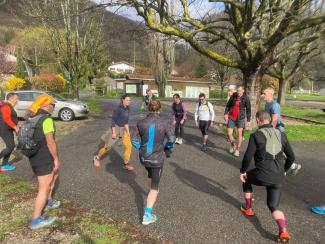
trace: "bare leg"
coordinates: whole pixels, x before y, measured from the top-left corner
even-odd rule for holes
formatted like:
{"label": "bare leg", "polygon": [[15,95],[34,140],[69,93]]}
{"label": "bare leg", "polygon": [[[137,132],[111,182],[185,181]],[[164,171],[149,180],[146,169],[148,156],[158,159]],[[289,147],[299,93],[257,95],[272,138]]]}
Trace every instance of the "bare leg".
{"label": "bare leg", "polygon": [[35,200],[35,205],[34,209],[33,218],[35,219],[41,216],[42,211],[48,199],[48,196],[50,191],[51,183],[53,179],[53,173],[51,173],[51,174],[43,176],[38,176],[37,179],[38,177],[39,188],[37,196]]}
{"label": "bare leg", "polygon": [[204,135],[203,138],[203,143],[206,144],[207,144],[208,136],[209,135]]}
{"label": "bare leg", "polygon": [[233,132],[233,128],[228,128],[227,131],[228,137],[230,141],[231,145],[234,141]]}
{"label": "bare leg", "polygon": [[53,173],[53,177],[52,181],[50,185],[50,191],[49,189],[48,199],[52,199],[53,190],[55,186],[56,181],[58,177],[58,173],[54,174]]}
{"label": "bare leg", "polygon": [[237,128],[237,135],[238,133],[237,138],[237,150],[239,150],[241,146],[243,138],[243,128]]}
{"label": "bare leg", "polygon": [[154,205],[156,201],[158,194],[158,190],[152,189],[151,189],[148,195],[147,199],[147,203],[146,207],[149,208],[153,208]]}

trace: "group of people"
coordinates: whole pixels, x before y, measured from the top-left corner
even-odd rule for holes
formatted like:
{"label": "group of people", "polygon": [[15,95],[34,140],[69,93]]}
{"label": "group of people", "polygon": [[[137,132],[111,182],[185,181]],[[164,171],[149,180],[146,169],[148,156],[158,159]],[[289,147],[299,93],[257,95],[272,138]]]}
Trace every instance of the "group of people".
{"label": "group of people", "polygon": [[[140,108],[144,111],[147,107],[148,115],[137,122],[135,133],[131,136],[129,125],[129,120],[131,97],[127,94],[123,95],[119,104],[113,112],[110,129],[102,136],[98,150],[94,153],[93,163],[95,167],[101,167],[101,160],[111,149],[116,142],[122,141],[124,148],[123,169],[130,171],[134,170],[134,166],[129,163],[133,146],[139,152],[139,160],[148,173],[149,191],[143,217],[142,224],[147,225],[157,221],[157,216],[152,213],[159,191],[160,180],[163,170],[165,156],[170,157],[175,144],[182,144],[184,137],[184,127],[189,115],[187,107],[178,94],[174,94],[171,108],[174,134],[170,129],[167,121],[160,116],[162,106],[159,100],[153,95],[151,90],[147,88],[147,93]],[[243,158],[239,176],[243,188],[245,203],[240,209],[245,216],[254,216],[252,205],[252,185],[265,186],[267,194],[267,205],[279,228],[278,242],[288,242],[291,238],[287,230],[285,217],[279,206],[281,191],[285,176],[290,171],[294,176],[300,169],[302,165],[294,163],[294,154],[285,134],[279,104],[273,100],[274,90],[270,88],[265,88],[262,94],[266,103],[264,111],[257,112],[256,116],[257,130],[250,135],[247,149]],[[39,190],[36,198],[33,216],[29,224],[30,229],[37,229],[51,225],[56,221],[55,217],[43,217],[43,212],[60,207],[61,202],[52,198],[53,190],[57,179],[60,162],[55,139],[55,129],[54,122],[51,116],[55,106],[55,99],[48,95],[40,95],[29,109],[27,121],[36,120],[33,136],[36,146],[34,152],[27,154],[33,171],[38,180]],[[250,98],[245,93],[245,86],[229,86],[227,104],[225,108],[224,117],[227,124],[227,132],[230,145],[229,152],[238,158],[243,138],[244,130],[250,126],[251,112]],[[16,93],[9,93],[5,102],[0,103],[0,134],[6,145],[5,149],[1,151],[0,156],[3,160],[1,171],[13,170],[14,166],[9,164],[9,158],[15,147],[14,138],[14,133],[19,133],[18,120],[14,107],[20,99]],[[202,151],[207,152],[208,132],[215,119],[215,114],[213,106],[206,98],[205,94],[201,93],[194,112],[194,120],[202,135]],[[325,206],[311,208],[314,213],[325,214]],[[248,170],[253,157],[255,161],[255,168]],[[237,135],[236,142],[233,135],[235,130]]]}

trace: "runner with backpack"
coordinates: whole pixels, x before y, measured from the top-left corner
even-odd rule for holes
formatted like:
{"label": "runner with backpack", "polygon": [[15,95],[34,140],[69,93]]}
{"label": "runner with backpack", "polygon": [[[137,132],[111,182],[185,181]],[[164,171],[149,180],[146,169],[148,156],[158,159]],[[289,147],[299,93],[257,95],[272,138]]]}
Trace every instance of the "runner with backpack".
{"label": "runner with backpack", "polygon": [[43,217],[41,213],[60,207],[61,203],[62,202],[52,199],[52,195],[55,184],[58,177],[58,172],[60,163],[55,138],[55,128],[53,119],[50,117],[55,107],[55,102],[54,98],[45,94],[38,97],[29,109],[30,113],[30,117],[26,120],[18,134],[18,144],[17,148],[28,158],[33,171],[37,177],[38,183],[38,193],[36,197],[34,211],[32,219],[29,224],[29,229],[37,229],[49,226],[55,222],[57,218],[55,217]]}
{"label": "runner with backpack", "polygon": [[15,166],[9,164],[9,160],[12,153],[15,148],[14,133],[18,133],[19,129],[18,124],[18,119],[16,111],[15,112],[14,107],[19,101],[18,94],[14,93],[7,93],[7,100],[0,103],[0,135],[6,146],[0,153],[0,158],[2,158],[2,165],[0,168],[0,172],[10,171],[15,170]]}
{"label": "runner with backpack", "polygon": [[173,97],[174,102],[173,102],[172,106],[173,124],[175,127],[175,133],[176,139],[175,143],[178,144],[182,144],[183,142],[184,128],[185,122],[187,118],[187,111],[186,107],[184,103],[180,98],[180,95],[178,94],[174,94]]}
{"label": "runner with backpack", "polygon": [[[289,242],[291,238],[287,229],[285,217],[283,212],[279,210],[279,206],[282,187],[286,173],[290,168],[295,158],[293,151],[285,134],[276,129],[270,124],[271,118],[268,112],[264,111],[259,111],[256,115],[256,121],[259,128],[255,133],[251,134],[246,152],[243,159],[240,171],[240,179],[243,184],[243,190],[246,204],[240,208],[244,215],[249,216],[254,216],[255,214],[252,208],[252,185],[263,186],[266,188],[267,196],[267,205],[279,228],[279,235],[277,239],[278,242]],[[255,160],[255,168],[248,171],[253,156]]]}
{"label": "runner with backpack", "polygon": [[196,105],[195,114],[195,122],[197,127],[200,128],[202,135],[203,141],[201,150],[205,152],[206,150],[207,152],[207,147],[208,133],[209,127],[213,125],[213,123],[215,116],[213,105],[210,102],[206,101],[206,97],[204,93],[200,93],[199,96],[199,101]]}
{"label": "runner with backpack", "polygon": [[[281,108],[279,103],[273,99],[274,94],[274,90],[272,87],[268,87],[263,90],[262,95],[263,98],[265,102],[265,111],[266,111],[270,114],[271,118],[271,125],[275,128],[282,132],[286,131],[285,130],[285,126],[282,120],[281,115]],[[290,171],[287,173],[294,176],[299,172],[302,167],[301,163],[296,163],[294,162],[291,167]]]}

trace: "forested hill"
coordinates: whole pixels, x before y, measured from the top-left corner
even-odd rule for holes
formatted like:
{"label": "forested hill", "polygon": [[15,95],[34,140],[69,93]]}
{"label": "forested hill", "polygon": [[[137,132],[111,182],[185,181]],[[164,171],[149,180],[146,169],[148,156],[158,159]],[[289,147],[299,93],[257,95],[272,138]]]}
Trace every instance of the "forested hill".
{"label": "forested hill", "polygon": [[[124,61],[133,62],[134,54],[138,65],[148,66],[148,57],[146,48],[147,38],[147,33],[143,24],[131,20],[123,16],[112,13],[113,12],[106,11],[104,15],[104,36],[107,41],[109,47],[110,59],[113,61]],[[15,0],[0,0],[0,36],[0,46],[6,44],[6,39],[10,39],[11,32],[5,36],[5,30],[13,28],[23,28],[31,26],[35,26],[36,20],[28,17],[27,17],[20,8],[19,1]]]}

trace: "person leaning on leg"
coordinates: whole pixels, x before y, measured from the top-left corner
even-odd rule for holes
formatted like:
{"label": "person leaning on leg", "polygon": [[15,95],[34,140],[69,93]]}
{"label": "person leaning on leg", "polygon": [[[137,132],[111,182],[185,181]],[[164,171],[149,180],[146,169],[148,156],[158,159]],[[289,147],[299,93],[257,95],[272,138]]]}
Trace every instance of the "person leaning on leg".
{"label": "person leaning on leg", "polygon": [[[266,188],[267,196],[267,205],[279,228],[279,235],[276,241],[283,242],[288,242],[291,238],[288,232],[284,213],[279,208],[282,187],[286,173],[290,168],[294,160],[294,154],[285,134],[274,128],[270,125],[271,117],[266,111],[259,111],[256,115],[256,121],[258,126],[258,130],[250,136],[248,147],[245,153],[240,171],[240,179],[242,183],[245,200],[245,205],[240,208],[245,216],[255,216],[252,207],[252,194],[253,190],[252,185],[263,186]],[[251,170],[247,171],[253,158],[255,161],[255,168]]]}

